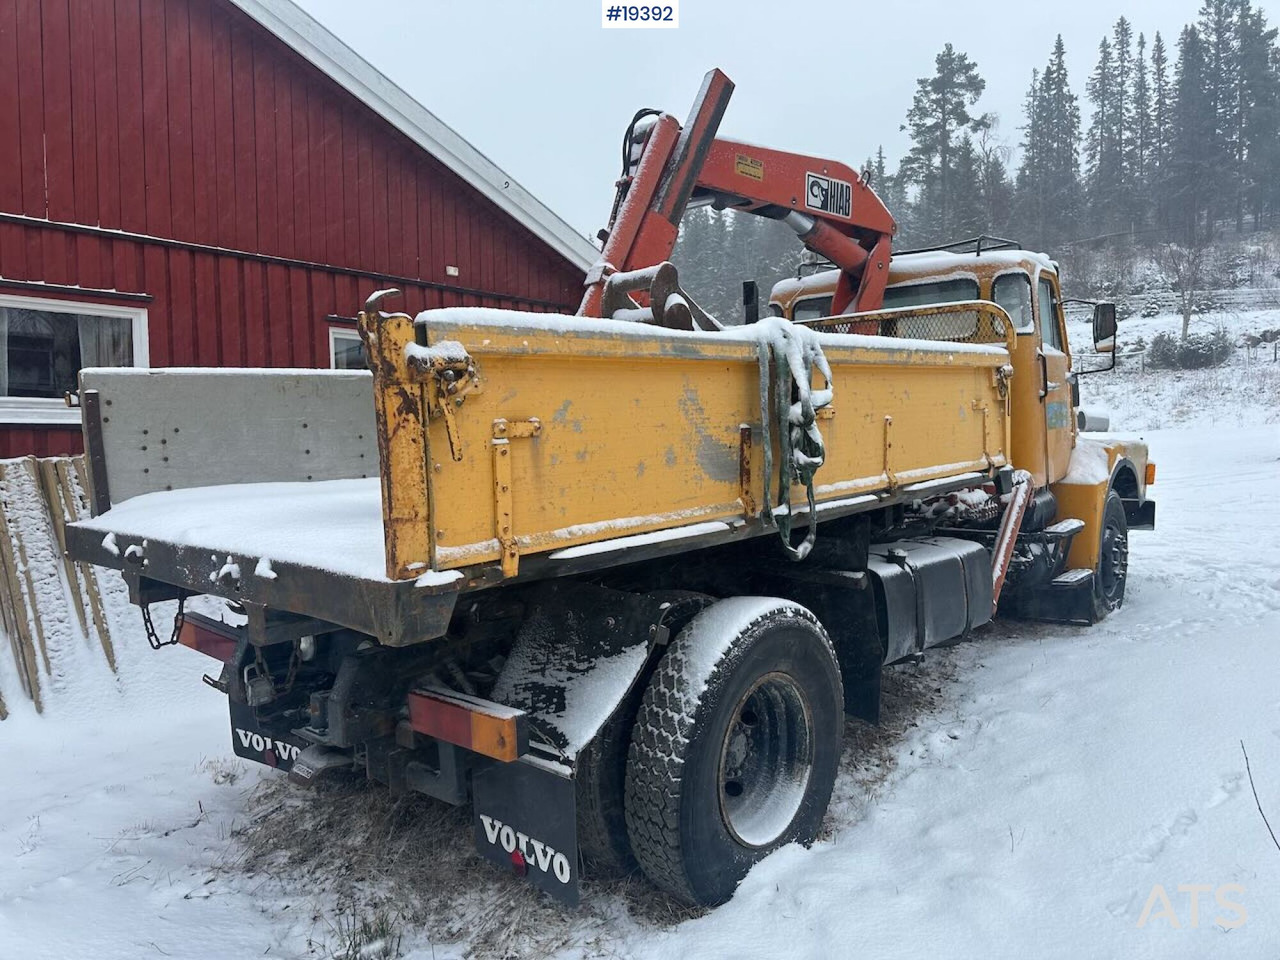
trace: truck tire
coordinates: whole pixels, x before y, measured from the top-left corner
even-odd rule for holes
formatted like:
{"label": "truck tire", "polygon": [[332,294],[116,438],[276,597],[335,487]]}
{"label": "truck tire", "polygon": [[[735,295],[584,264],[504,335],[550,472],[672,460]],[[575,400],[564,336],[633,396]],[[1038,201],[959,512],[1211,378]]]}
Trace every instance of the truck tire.
{"label": "truck tire", "polygon": [[622,875],[633,873],[637,866],[626,836],[624,816],[623,781],[631,727],[638,709],[639,697],[629,697],[596,737],[579,755],[575,772],[578,840],[579,851],[585,865],[593,874]]}
{"label": "truck tire", "polygon": [[840,754],[843,694],[839,669],[829,636],[811,612],[797,604],[773,598],[741,597],[720,601],[698,614],[674,640],[648,683],[633,730],[626,773],[625,819],[632,850],[648,879],[685,903],[712,905],[726,901],[752,865],[780,845],[815,840],[832,791]]}
{"label": "truck tire", "polygon": [[[638,867],[627,836],[624,808],[625,774],[631,734],[651,670],[644,673],[598,734],[579,755],[575,771],[578,843],[582,859],[593,874],[618,876],[633,873]],[[676,634],[699,612],[714,601],[708,595],[682,590],[668,590],[652,594],[666,604],[662,623]]]}
{"label": "truck tire", "polygon": [[1127,581],[1128,553],[1128,537],[1127,520],[1122,499],[1114,489],[1108,493],[1104,509],[1098,562],[1094,578],[1093,610],[1095,623],[1122,605]]}

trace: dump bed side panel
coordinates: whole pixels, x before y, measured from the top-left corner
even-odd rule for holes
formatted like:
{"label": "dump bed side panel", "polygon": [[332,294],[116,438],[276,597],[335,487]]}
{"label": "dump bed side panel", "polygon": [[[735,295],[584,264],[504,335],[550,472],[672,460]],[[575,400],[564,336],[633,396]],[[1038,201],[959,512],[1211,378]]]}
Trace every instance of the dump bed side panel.
{"label": "dump bed side panel", "polygon": [[[758,346],[741,333],[691,334],[634,324],[543,318],[533,325],[497,311],[430,311],[418,317],[419,343],[459,343],[474,361],[480,386],[452,405],[453,446],[445,416],[430,419],[427,444],[436,570],[498,560],[500,519],[507,499],[521,555],[693,524],[741,520],[763,504],[777,479],[764,477]],[[828,455],[817,476],[819,500],[834,501],[1005,465],[1006,409],[995,374],[1008,360],[1001,347],[910,343],[875,337],[826,335],[821,341],[834,375],[834,415],[819,421]],[[538,434],[506,440],[493,425],[538,420]],[[505,447],[508,462],[495,469],[496,453]]]}
{"label": "dump bed side panel", "polygon": [[[85,415],[86,448],[90,451],[96,491],[104,482],[112,505],[145,493],[235,483],[348,479],[377,475],[378,459],[372,400],[372,375],[363,371],[259,370],[179,368],[142,370],[87,369],[81,372],[81,395],[97,391],[97,421]],[[95,430],[100,431],[102,457],[94,458]]]}

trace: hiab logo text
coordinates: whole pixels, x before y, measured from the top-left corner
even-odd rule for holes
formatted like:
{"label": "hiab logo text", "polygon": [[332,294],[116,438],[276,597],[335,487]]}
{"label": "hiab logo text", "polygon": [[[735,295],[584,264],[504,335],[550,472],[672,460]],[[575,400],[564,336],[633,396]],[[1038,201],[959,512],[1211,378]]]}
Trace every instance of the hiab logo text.
{"label": "hiab logo text", "polygon": [[[1140,929],[1150,924],[1154,926],[1168,925],[1174,929],[1198,929],[1203,919],[1210,920],[1214,926],[1227,930],[1235,929],[1244,925],[1248,918],[1247,908],[1235,898],[1243,897],[1245,890],[1242,884],[1232,883],[1215,886],[1211,884],[1177,884],[1175,895],[1171,898],[1162,884],[1157,883],[1152,888],[1137,924]],[[1213,894],[1216,907],[1225,912],[1211,917],[1201,911],[1201,894]]]}
{"label": "hiab logo text", "polygon": [[848,218],[851,214],[852,185],[848,182],[808,172],[806,178],[805,203],[808,208],[825,212]]}

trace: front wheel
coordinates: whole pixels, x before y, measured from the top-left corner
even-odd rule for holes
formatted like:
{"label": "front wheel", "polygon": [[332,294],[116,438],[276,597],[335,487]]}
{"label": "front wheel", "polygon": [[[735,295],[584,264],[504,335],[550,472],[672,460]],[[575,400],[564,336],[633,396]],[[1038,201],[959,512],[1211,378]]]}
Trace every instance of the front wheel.
{"label": "front wheel", "polygon": [[833,787],[839,759],[843,696],[840,674],[830,639],[811,612],[798,605],[778,599],[744,597],[719,601],[697,615],[675,639],[649,682],[633,729],[626,776],[625,818],[632,849],[645,874],[659,887],[687,902],[711,905],[727,900],[752,864],[788,842],[810,843],[817,836]]}
{"label": "front wheel", "polygon": [[1121,606],[1124,599],[1127,576],[1129,550],[1127,520],[1122,499],[1114,489],[1108,493],[1104,508],[1098,562],[1095,569],[1093,603],[1094,621],[1099,621]]}

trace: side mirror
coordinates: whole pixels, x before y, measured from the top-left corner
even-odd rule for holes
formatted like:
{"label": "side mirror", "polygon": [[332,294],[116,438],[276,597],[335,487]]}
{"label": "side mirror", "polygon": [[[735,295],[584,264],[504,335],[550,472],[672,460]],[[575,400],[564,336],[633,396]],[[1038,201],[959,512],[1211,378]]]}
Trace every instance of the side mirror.
{"label": "side mirror", "polygon": [[1109,353],[1114,351],[1116,331],[1117,331],[1116,306],[1114,302],[1099,302],[1094,305],[1092,325],[1095,350],[1100,353]]}

